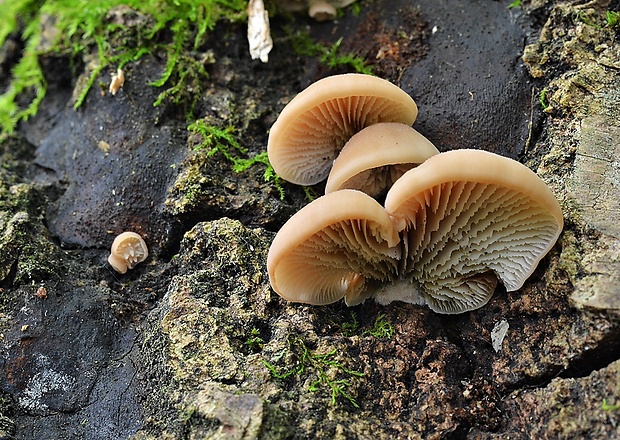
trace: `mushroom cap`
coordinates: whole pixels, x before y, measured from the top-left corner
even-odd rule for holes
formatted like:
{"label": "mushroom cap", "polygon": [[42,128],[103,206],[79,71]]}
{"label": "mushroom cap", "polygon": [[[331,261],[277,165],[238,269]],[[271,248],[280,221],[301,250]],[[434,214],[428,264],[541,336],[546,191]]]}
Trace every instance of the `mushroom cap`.
{"label": "mushroom cap", "polygon": [[411,126],[415,120],[418,112],[416,104],[408,94],[390,82],[374,76],[359,74],[345,74],[327,77],[314,83],[298,94],[287,104],[270,130],[267,149],[270,162],[277,174],[287,181],[302,185],[313,185],[326,178],[334,160],[346,142],[356,133],[367,126],[381,122],[400,122]]}
{"label": "mushroom cap", "polygon": [[337,11],[336,7],[325,0],[310,0],[308,10],[308,15],[318,21],[324,21],[333,19],[337,16]]}
{"label": "mushroom cap", "polygon": [[518,162],[492,153],[475,150],[456,150],[434,156],[416,168],[407,172],[395,183],[386,196],[385,208],[394,218],[403,236],[406,250],[400,276],[412,277],[424,287],[427,303],[433,310],[444,313],[457,313],[478,308],[485,304],[494,292],[495,284],[491,278],[492,273],[501,280],[508,291],[514,291],[521,287],[556,241],[563,227],[562,213],[559,204],[546,184],[531,170]]}
{"label": "mushroom cap", "polygon": [[347,142],[334,162],[327,181],[325,190],[326,194],[341,189],[357,189],[374,197],[389,189],[400,176],[410,169],[418,165],[439,152],[431,142],[410,126],[400,123],[386,123],[374,124],[363,129],[357,133]]}
{"label": "mushroom cap", "polygon": [[148,256],[148,249],[145,242],[140,235],[134,232],[123,232],[114,239],[111,248],[111,253],[108,259],[109,264],[118,272],[122,274],[126,273],[128,269],[133,269],[139,263],[145,260]]}
{"label": "mushroom cap", "polygon": [[326,195],[315,200],[296,213],[278,232],[269,250],[267,265],[271,285],[279,295],[290,301],[319,305],[332,303],[344,297],[355,298],[364,290],[364,279],[367,275],[375,279],[391,279],[396,273],[400,255],[399,238],[390,218],[381,205],[365,194],[355,190],[343,190]]}

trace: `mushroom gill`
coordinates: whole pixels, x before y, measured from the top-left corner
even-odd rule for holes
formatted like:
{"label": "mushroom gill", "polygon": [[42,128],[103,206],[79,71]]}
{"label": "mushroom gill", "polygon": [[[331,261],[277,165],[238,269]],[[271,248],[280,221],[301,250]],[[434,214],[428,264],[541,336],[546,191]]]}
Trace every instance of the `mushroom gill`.
{"label": "mushroom gill", "polygon": [[345,144],[355,133],[368,126],[381,122],[397,122],[412,125],[417,115],[417,106],[410,96],[392,83],[374,76],[359,74],[343,74],[325,78],[314,83],[294,97],[284,108],[270,130],[267,149],[270,161],[277,174],[284,179],[293,183],[304,185],[316,184],[326,178],[336,157]]}
{"label": "mushroom gill", "polygon": [[354,190],[335,191],[312,202],[292,217],[277,235],[269,252],[268,269],[273,288],[286,299],[314,304],[325,304],[345,297],[347,304],[355,305],[371,295],[382,304],[397,300],[426,305],[438,313],[460,313],[478,308],[489,302],[499,278],[509,292],[519,289],[557,240],[563,225],[561,209],[550,190],[537,175],[520,163],[488,152],[469,150],[458,150],[436,155],[404,174],[387,193],[384,209],[368,195]]}
{"label": "mushroom gill", "polygon": [[508,291],[515,291],[521,287],[556,241],[562,229],[563,221],[560,206],[547,186],[537,175],[520,163],[488,152],[472,150],[457,150],[435,156],[399,179],[390,190],[385,201],[385,209],[398,220],[406,249],[406,256],[402,262],[400,274],[404,279],[412,278],[422,285],[426,301],[433,310],[450,313],[474,309],[486,304],[496,285],[490,281],[490,272],[500,279]]}
{"label": "mushroom gill", "polygon": [[360,192],[351,190],[343,190],[318,198],[300,210],[281,228],[270,247],[267,264],[270,281],[274,290],[287,300],[317,305],[328,304],[345,297],[354,298],[364,291],[365,277],[388,281],[396,276],[400,257],[399,236],[393,227],[391,218],[375,200]]}
{"label": "mushroom gill", "polygon": [[145,260],[148,256],[148,249],[145,242],[140,235],[134,232],[123,232],[115,238],[111,247],[111,253],[108,258],[109,264],[118,272],[122,274],[126,273],[128,269],[133,269],[139,263]]}

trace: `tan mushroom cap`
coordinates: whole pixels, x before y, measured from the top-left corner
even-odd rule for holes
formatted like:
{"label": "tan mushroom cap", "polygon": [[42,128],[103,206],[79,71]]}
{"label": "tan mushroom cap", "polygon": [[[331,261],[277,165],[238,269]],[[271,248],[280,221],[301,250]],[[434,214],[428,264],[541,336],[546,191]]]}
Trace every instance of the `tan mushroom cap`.
{"label": "tan mushroom cap", "polygon": [[563,227],[561,208],[547,185],[530,169],[516,161],[488,152],[473,150],[457,150],[433,156],[418,167],[406,173],[395,183],[386,196],[385,208],[396,220],[407,247],[406,258],[401,271],[401,277],[412,277],[423,286],[424,296],[429,306],[434,310],[445,313],[457,313],[481,307],[489,300],[494,290],[493,274],[501,280],[508,291],[518,290],[555,243]]}
{"label": "tan mushroom cap", "polygon": [[336,7],[325,0],[309,0],[308,15],[318,21],[322,21],[331,20],[335,18],[337,14],[337,10]]}
{"label": "tan mushroom cap", "polygon": [[314,83],[294,97],[285,107],[270,130],[267,150],[270,162],[278,175],[288,181],[302,185],[310,185],[318,183],[326,178],[334,160],[347,141],[356,133],[366,127],[379,122],[400,122],[411,126],[415,120],[418,112],[416,104],[408,94],[390,82],[374,76],[359,74],[344,74],[327,77]]}
{"label": "tan mushroom cap", "polygon": [[390,279],[396,274],[397,263],[400,258],[399,238],[391,219],[380,204],[363,193],[352,190],[343,190],[320,197],[297,212],[279,231],[269,250],[267,265],[271,285],[278,294],[288,300],[316,305],[330,304],[344,297],[354,297],[363,290],[365,276],[380,279]]}
{"label": "tan mushroom cap", "polygon": [[388,190],[399,177],[410,169],[418,165],[439,152],[431,142],[410,126],[400,123],[378,123],[363,129],[351,137],[334,162],[327,181],[325,190],[326,194],[341,189],[357,189],[371,196],[375,197]]}
{"label": "tan mushroom cap", "polygon": [[118,272],[122,274],[126,273],[128,269],[133,269],[139,263],[145,260],[148,256],[148,249],[145,242],[140,235],[134,232],[123,232],[115,238],[111,247],[111,253],[108,259],[109,264]]}
{"label": "tan mushroom cap", "polygon": [[318,21],[333,20],[337,15],[337,9],[345,7],[353,3],[356,0],[308,0],[308,15]]}

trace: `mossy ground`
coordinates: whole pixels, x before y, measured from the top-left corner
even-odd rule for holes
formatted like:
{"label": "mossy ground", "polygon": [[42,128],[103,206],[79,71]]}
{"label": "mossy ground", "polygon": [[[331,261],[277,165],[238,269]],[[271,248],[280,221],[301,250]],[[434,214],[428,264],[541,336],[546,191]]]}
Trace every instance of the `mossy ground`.
{"label": "mossy ground", "polygon": [[[11,70],[13,76],[0,100],[0,126],[3,132],[12,132],[18,122],[34,115],[46,92],[46,82],[38,59],[41,54],[60,53],[65,54],[80,62],[90,58],[88,81],[77,92],[74,107],[79,107],[103,70],[109,65],[122,69],[125,64],[138,61],[147,54],[163,55],[167,58],[165,71],[152,84],[163,89],[154,104],[158,105],[167,100],[182,105],[187,118],[192,119],[198,95],[203,91],[200,86],[208,75],[204,64],[209,60],[187,53],[203,48],[209,33],[220,19],[243,20],[246,6],[245,0],[214,0],[204,1],[180,0],[168,1],[164,0],[130,1],[107,0],[102,2],[85,2],[77,0],[54,1],[8,0],[1,5],[7,14],[0,28],[0,46],[14,33],[21,33],[21,37],[13,37],[25,46]],[[31,93],[31,98],[20,106],[19,99]]]}

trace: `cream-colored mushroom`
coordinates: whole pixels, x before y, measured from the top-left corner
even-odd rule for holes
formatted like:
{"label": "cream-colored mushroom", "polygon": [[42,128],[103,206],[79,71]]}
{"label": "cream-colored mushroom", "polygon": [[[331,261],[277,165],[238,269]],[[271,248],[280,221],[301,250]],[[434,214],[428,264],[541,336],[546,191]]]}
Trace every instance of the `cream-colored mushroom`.
{"label": "cream-colored mushroom", "polygon": [[407,247],[407,260],[403,267],[402,276],[415,278],[424,288],[423,297],[432,309],[448,313],[474,309],[484,305],[492,295],[490,272],[500,279],[508,291],[518,290],[555,243],[563,227],[561,208],[551,191],[537,175],[519,162],[484,151],[472,150],[457,150],[434,156],[401,177],[388,192],[385,202],[385,210],[396,219]]}
{"label": "cream-colored mushroom", "polygon": [[489,302],[499,278],[509,292],[519,289],[557,240],[563,225],[560,206],[545,183],[526,167],[518,162],[485,151],[459,150],[435,155],[417,167],[406,172],[387,193],[384,212],[370,196],[354,190],[336,191],[312,202],[292,217],[277,235],[268,258],[268,268],[273,289],[286,299],[314,304],[325,304],[346,296],[346,303],[353,306],[371,295],[382,304],[397,300],[426,305],[438,313],[460,313],[478,308]]}
{"label": "cream-colored mushroom", "polygon": [[308,10],[308,15],[318,21],[330,20],[336,18],[337,14],[337,10],[345,7],[353,3],[356,0],[278,0],[277,3],[279,8],[283,10],[283,11],[294,12],[302,11],[306,9]]}
{"label": "cream-colored mushroom", "polygon": [[323,21],[330,20],[335,18],[337,14],[337,9],[331,4],[325,0],[309,0],[308,5],[308,15],[318,21]]}
{"label": "cream-colored mushroom", "polygon": [[317,305],[332,303],[346,296],[347,300],[357,302],[357,296],[365,290],[364,281],[366,277],[390,282],[397,274],[401,249],[398,245],[400,240],[390,217],[375,200],[356,190],[342,190],[324,196],[315,200],[295,214],[279,231],[270,248],[267,263],[270,281],[274,290],[287,300]]}
{"label": "cream-colored mushroom", "polygon": [[417,115],[417,106],[410,96],[392,83],[374,76],[359,74],[344,74],[325,78],[314,83],[296,96],[285,106],[270,131],[267,149],[270,162],[278,175],[284,179],[293,183],[304,185],[312,185],[324,180],[328,175],[334,160],[347,141],[361,129],[380,122],[397,122],[412,125]]}
{"label": "cream-colored mushroom", "polygon": [[109,264],[118,272],[122,274],[126,273],[128,269],[133,269],[139,263],[145,260],[148,256],[148,249],[145,242],[140,235],[134,232],[123,232],[115,238],[111,247],[111,253],[108,259]]}
{"label": "cream-colored mushroom", "polygon": [[439,152],[433,144],[410,126],[399,123],[378,123],[365,128],[351,137],[334,162],[326,183],[325,194],[341,189],[357,189],[373,197],[383,195],[393,184],[400,177],[408,170],[418,165]]}

